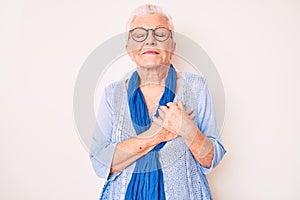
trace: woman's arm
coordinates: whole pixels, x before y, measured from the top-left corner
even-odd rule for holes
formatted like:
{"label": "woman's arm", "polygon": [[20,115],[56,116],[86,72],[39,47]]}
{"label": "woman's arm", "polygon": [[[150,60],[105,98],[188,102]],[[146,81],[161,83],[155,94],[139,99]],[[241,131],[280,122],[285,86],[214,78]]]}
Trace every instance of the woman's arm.
{"label": "woman's arm", "polygon": [[210,168],[211,166],[214,155],[214,149],[212,141],[210,140],[196,127],[194,131],[183,133],[181,135],[195,158],[201,165],[202,166],[206,168]]}
{"label": "woman's arm", "polygon": [[189,114],[190,110],[185,111],[183,103],[179,100],[176,105],[171,102],[166,105],[169,107],[163,106],[160,107],[159,114],[163,122],[163,127],[173,133],[182,136],[186,144],[197,161],[204,167],[209,168],[211,165],[214,155],[214,148],[212,143],[198,128],[193,121]]}
{"label": "woman's arm", "polygon": [[137,136],[117,144],[112,163],[110,173],[115,173],[121,171],[140,158],[152,150],[154,147],[162,142],[172,140],[178,136],[174,134],[154,123],[152,123],[151,128],[146,131],[142,133]]}
{"label": "woman's arm", "polygon": [[124,169],[132,163],[153,149],[154,147],[162,142],[171,140],[177,137],[177,136],[158,125],[152,122],[150,129],[142,133],[137,136],[127,140],[117,143],[111,142],[111,137],[113,129],[113,122],[114,118],[113,116],[112,105],[113,93],[115,85],[113,84],[106,88],[100,102],[97,117],[97,124],[94,130],[90,150],[90,158],[94,169],[97,175],[102,178],[108,178],[110,173],[111,174],[115,173]]}

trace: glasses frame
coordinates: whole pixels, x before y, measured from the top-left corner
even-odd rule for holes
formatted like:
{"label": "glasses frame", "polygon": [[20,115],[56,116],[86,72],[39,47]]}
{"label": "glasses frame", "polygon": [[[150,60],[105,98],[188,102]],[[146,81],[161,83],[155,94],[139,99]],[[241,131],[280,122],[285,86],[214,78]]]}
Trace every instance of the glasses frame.
{"label": "glasses frame", "polygon": [[[157,27],[153,29],[147,29],[142,27],[137,27],[135,28],[130,30],[129,33],[132,39],[137,42],[143,42],[147,39],[149,35],[149,31],[151,30],[152,32],[152,34],[156,41],[161,42],[163,42],[169,39],[169,38],[173,38],[173,35],[172,30],[169,29],[164,27]],[[146,35],[145,39],[141,40],[142,41],[137,40],[136,41],[132,35],[132,32],[137,29],[141,29],[145,30],[147,34]],[[156,37],[155,31],[158,29],[162,29],[161,28],[168,30],[169,32],[168,37],[167,35],[166,39],[162,40],[158,40]]]}

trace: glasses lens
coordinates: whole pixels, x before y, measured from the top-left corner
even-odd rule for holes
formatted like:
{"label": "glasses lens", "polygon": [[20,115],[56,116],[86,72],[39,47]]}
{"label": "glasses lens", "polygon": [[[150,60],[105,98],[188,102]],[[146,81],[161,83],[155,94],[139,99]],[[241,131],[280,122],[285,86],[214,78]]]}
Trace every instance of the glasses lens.
{"label": "glasses lens", "polygon": [[162,28],[159,28],[155,29],[154,35],[155,35],[156,40],[160,41],[164,41],[168,39],[170,35],[170,30],[169,30],[166,28],[160,27]]}
{"label": "glasses lens", "polygon": [[145,40],[147,36],[147,31],[145,29],[141,28],[137,28],[133,30],[132,29],[131,34],[132,38],[136,41],[140,42]]}

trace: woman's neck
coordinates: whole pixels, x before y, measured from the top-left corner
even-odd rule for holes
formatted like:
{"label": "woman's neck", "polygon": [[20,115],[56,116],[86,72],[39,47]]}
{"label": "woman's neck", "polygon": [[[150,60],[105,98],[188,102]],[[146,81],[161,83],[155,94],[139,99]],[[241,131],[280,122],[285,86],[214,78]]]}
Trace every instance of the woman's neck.
{"label": "woman's neck", "polygon": [[137,72],[140,78],[140,86],[153,85],[160,85],[164,86],[165,85],[165,81],[168,74],[169,68],[169,66],[164,65],[160,65],[156,67],[146,68],[137,66]]}

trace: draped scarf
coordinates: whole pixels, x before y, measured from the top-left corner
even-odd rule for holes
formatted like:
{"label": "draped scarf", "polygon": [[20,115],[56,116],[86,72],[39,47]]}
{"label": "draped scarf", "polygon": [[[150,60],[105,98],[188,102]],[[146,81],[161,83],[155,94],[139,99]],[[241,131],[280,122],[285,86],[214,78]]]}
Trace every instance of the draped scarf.
{"label": "draped scarf", "polygon": [[[156,146],[148,153],[136,161],[134,170],[126,191],[125,200],[165,200],[165,196],[163,180],[163,175],[160,164],[159,159],[158,151],[167,143],[163,142]],[[137,135],[138,135],[148,130],[151,124],[151,121],[142,91],[140,89],[140,79],[136,70],[132,75],[129,81],[128,86],[128,100],[130,112],[131,119],[135,130]],[[175,96],[176,82],[176,72],[174,68],[171,63],[169,68],[168,75],[166,79],[165,87],[164,92],[159,102],[158,108],[163,105],[165,105],[169,102],[173,102]],[[155,116],[158,117],[158,111],[157,109]]]}

